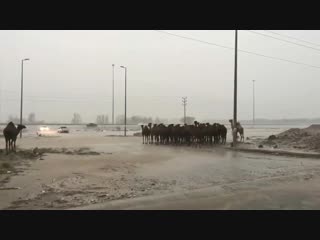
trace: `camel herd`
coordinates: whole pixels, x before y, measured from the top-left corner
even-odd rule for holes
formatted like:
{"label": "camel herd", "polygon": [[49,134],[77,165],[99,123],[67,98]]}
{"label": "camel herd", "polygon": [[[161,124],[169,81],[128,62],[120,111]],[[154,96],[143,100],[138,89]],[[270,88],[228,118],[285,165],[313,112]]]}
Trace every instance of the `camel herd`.
{"label": "camel herd", "polygon": [[147,126],[141,125],[142,131],[143,144],[153,143],[160,144],[189,144],[187,145],[196,144],[219,144],[217,143],[225,144],[227,135],[227,129],[224,125],[216,123],[212,124],[206,123],[200,123],[195,120],[193,125],[184,124],[184,125],[177,124],[175,125],[170,123],[167,127],[163,124],[153,124],[149,123]]}
{"label": "camel herd", "polygon": [[[197,144],[195,145],[204,144],[225,144],[227,136],[227,128],[222,124],[216,123],[212,124],[208,123],[200,123],[195,120],[193,125],[184,124],[184,125],[177,124],[175,125],[170,123],[167,127],[163,124],[154,124],[150,123],[147,125],[141,125],[142,131],[143,144],[153,143],[160,144],[185,144],[190,145]],[[16,127],[11,121],[3,130],[3,134],[5,138],[6,145],[6,149],[7,155],[11,149],[11,151],[16,151],[16,140],[18,135],[22,129],[26,128],[25,126],[20,124]],[[244,132],[243,128],[238,121],[235,127],[233,121],[229,120],[231,124],[231,128],[235,130],[237,136],[239,132],[241,139],[240,141],[244,141]]]}
{"label": "camel herd", "polygon": [[[142,140],[143,144],[175,144],[173,145],[182,144],[192,145],[207,144],[211,145],[214,144],[225,144],[227,136],[227,128],[222,124],[216,123],[212,124],[208,123],[200,123],[194,120],[194,124],[190,125],[186,124],[182,125],[178,124],[169,124],[167,127],[163,124],[154,124],[150,123],[147,125],[141,125],[142,133]],[[235,127],[232,120],[230,120],[231,126],[236,132],[237,138],[239,133],[241,138],[240,141],[244,141],[244,131],[242,127],[238,121]]]}

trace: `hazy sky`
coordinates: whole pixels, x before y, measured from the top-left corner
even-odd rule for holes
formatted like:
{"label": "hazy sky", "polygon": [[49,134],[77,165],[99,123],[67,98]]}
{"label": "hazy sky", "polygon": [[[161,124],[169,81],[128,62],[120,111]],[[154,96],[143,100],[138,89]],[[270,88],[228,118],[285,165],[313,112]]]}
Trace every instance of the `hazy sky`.
{"label": "hazy sky", "polygon": [[[168,118],[179,118],[183,116],[182,96],[188,96],[187,115],[195,116],[199,120],[206,118],[227,119],[232,118],[233,110],[234,51],[215,46],[192,41],[149,30],[151,31],[0,31],[0,121],[6,121],[9,115],[19,116],[20,100],[21,58],[31,58],[24,65],[24,117],[34,111],[38,120],[70,122],[74,112],[79,112],[85,122],[95,121],[97,114],[108,114],[111,119],[112,87],[112,64],[115,63],[115,115],[124,114],[124,70],[119,65],[128,66],[128,83],[127,116],[140,115]],[[320,69],[261,57],[239,52],[238,61],[238,119],[252,119],[252,80],[256,79],[256,118],[279,118],[320,117],[319,98],[320,80]],[[320,67],[320,51],[309,49],[244,31],[239,31],[239,49],[318,66]],[[234,47],[234,31],[166,31],[173,33],[227,46]],[[320,31],[274,31],[276,32],[320,44]],[[284,39],[286,38],[263,31],[255,31]]]}

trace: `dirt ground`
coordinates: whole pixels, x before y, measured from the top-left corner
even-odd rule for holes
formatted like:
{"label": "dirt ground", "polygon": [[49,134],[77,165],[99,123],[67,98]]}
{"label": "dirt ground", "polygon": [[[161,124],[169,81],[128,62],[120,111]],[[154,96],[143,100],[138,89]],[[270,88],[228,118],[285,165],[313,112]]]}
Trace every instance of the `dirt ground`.
{"label": "dirt ground", "polygon": [[[276,178],[284,178],[289,182],[295,180],[294,176],[298,176],[302,179],[309,179],[317,177],[320,172],[320,160],[304,159],[228,151],[220,147],[206,147],[200,148],[165,146],[143,145],[140,137],[114,137],[106,136],[102,133],[86,133],[84,134],[70,134],[48,137],[27,136],[17,140],[18,152],[6,156],[3,150],[0,154],[0,209],[67,209],[90,206],[124,200],[128,201],[151,196],[157,197],[175,193],[182,194],[199,189],[223,186],[232,190],[235,183],[254,183],[261,179],[267,182]],[[0,145],[1,150],[4,145]],[[231,191],[236,193],[236,189]]]}
{"label": "dirt ground", "polygon": [[320,124],[314,124],[306,128],[292,128],[274,135],[271,135],[267,138],[261,140],[261,139],[253,141],[257,146],[261,144],[265,146],[263,147],[275,149],[280,149],[310,153],[320,153]]}

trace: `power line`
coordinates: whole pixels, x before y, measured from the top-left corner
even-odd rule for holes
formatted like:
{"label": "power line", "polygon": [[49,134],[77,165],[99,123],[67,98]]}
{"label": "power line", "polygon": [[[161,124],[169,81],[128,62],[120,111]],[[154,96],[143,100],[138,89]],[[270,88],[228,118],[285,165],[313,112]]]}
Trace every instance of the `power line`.
{"label": "power line", "polygon": [[253,31],[249,30],[245,30],[245,31],[253,33],[259,35],[266,37],[272,38],[277,40],[285,42],[299,46],[311,49],[318,51],[320,51],[320,49],[312,47],[302,44],[297,43],[290,41],[282,39],[268,35],[261,33],[260,33]]}
{"label": "power line", "polygon": [[182,36],[177,34],[170,33],[165,31],[158,30],[154,30],[154,31],[167,34],[170,35],[171,35],[182,38],[195,41],[200,42],[211,45],[213,45],[224,48],[232,50],[235,48],[225,46],[218,44],[214,43],[201,40],[189,37]]}
{"label": "power line", "polygon": [[273,34],[282,36],[284,37],[293,39],[299,41],[303,42],[317,46],[320,46],[320,44],[315,43],[308,41],[304,40],[294,37],[283,34],[277,33],[272,31],[266,30],[263,31],[268,32],[269,32]]}
{"label": "power line", "polygon": [[[238,52],[242,52],[245,53],[262,57],[277,60],[292,63],[300,65],[302,65],[315,68],[320,68],[320,66],[317,66],[300,62],[298,62],[282,58],[279,58],[262,54],[249,51],[245,50],[242,50],[238,49]],[[225,48],[230,50],[234,50],[234,48],[221,45],[205,41],[193,38],[183,36],[176,34],[169,33],[164,31],[154,30],[155,31],[162,33],[169,34],[167,35],[172,35],[177,37],[195,41],[207,44]]]}

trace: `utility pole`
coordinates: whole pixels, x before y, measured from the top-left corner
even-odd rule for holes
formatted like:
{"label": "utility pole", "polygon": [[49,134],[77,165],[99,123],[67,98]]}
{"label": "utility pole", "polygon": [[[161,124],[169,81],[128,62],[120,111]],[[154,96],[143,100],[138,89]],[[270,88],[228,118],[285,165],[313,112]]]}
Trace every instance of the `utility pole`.
{"label": "utility pole", "polygon": [[253,81],[253,126],[255,126],[255,80],[251,80]]}
{"label": "utility pole", "polygon": [[[236,128],[237,124],[237,56],[238,38],[238,30],[235,30],[235,57],[234,74],[234,105],[233,128]],[[234,129],[232,129],[233,137],[233,147],[237,146],[236,145],[237,139],[237,131],[234,131]]]}
{"label": "utility pole", "polygon": [[112,77],[113,75],[112,80],[112,123],[114,126],[114,66],[116,65],[112,64],[113,72]]}
{"label": "utility pole", "polygon": [[126,136],[126,125],[127,119],[126,115],[127,111],[127,67],[122,66],[120,67],[125,69],[125,110],[124,123],[125,127],[124,125],[124,136]]}
{"label": "utility pole", "polygon": [[2,111],[2,105],[1,104],[2,104],[1,100],[2,102],[2,80],[0,79],[0,123],[1,125]]}
{"label": "utility pole", "polygon": [[187,97],[182,97],[182,101],[184,108],[184,124],[186,124],[186,109],[187,101]]}
{"label": "utility pole", "polygon": [[[28,61],[29,60],[27,57],[25,60],[24,58],[21,62],[21,98],[20,113],[20,123],[22,126],[23,110],[23,65],[24,61]],[[20,138],[22,138],[22,129],[20,132]]]}

